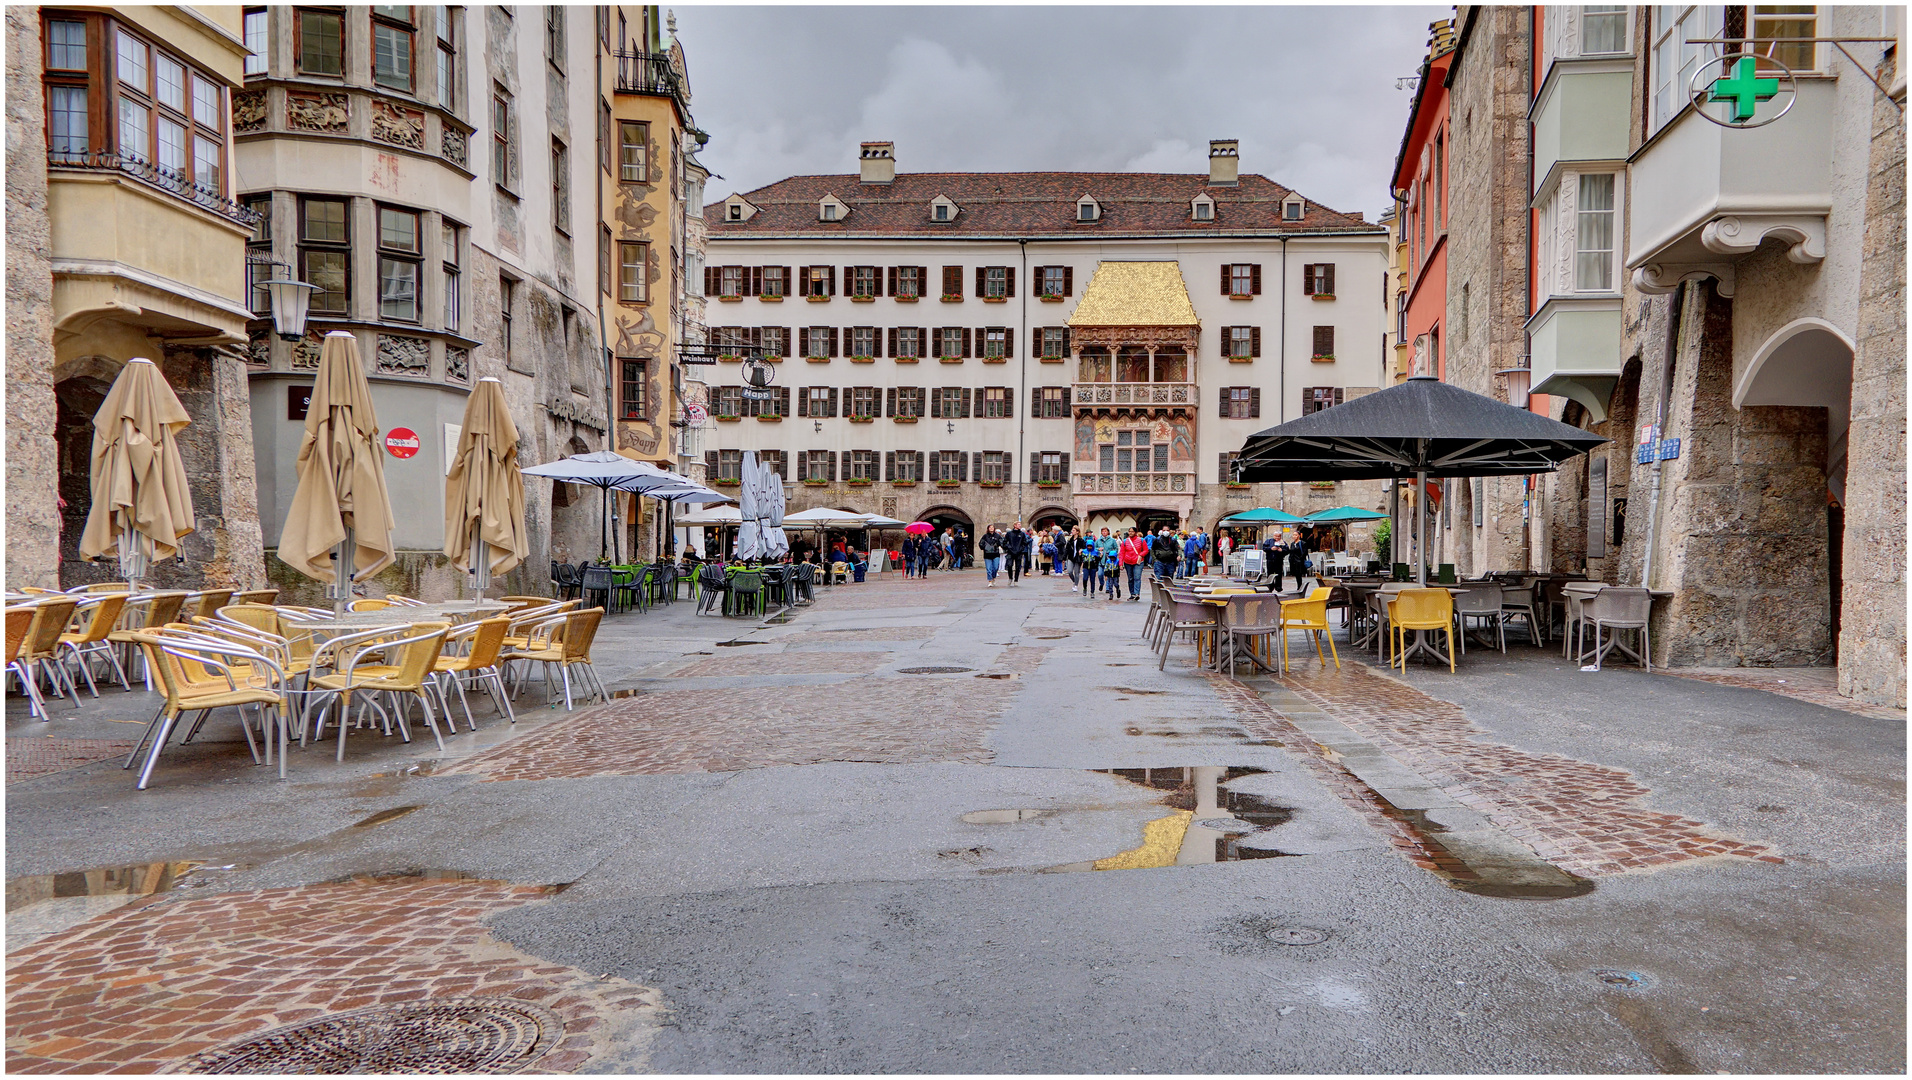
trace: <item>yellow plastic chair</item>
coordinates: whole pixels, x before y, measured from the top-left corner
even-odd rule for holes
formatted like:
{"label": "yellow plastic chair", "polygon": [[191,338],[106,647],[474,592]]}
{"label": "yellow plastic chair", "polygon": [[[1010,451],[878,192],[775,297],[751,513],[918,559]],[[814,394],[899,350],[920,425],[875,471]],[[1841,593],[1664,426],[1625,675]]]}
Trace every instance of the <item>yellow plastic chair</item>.
{"label": "yellow plastic chair", "polygon": [[353,600],[348,603],[347,610],[351,612],[368,612],[384,610],[394,606],[391,601],[385,599],[367,598]]}
{"label": "yellow plastic chair", "polygon": [[[153,631],[176,620],[189,595],[183,591],[164,591],[132,596],[124,607],[118,626],[107,635],[107,641],[113,646],[129,650],[129,661],[133,655],[144,655],[134,635],[143,632]],[[153,690],[152,674],[148,671],[145,677],[147,689]]]}
{"label": "yellow plastic chair", "polygon": [[103,653],[118,675],[124,688],[130,691],[130,685],[124,670],[107,639],[116,626],[130,594],[122,592],[99,594],[80,603],[76,615],[88,617],[83,630],[61,633],[59,649],[70,655],[82,676],[86,678],[93,696],[98,699],[97,687],[88,662],[88,656]]}
{"label": "yellow plastic chair", "polygon": [[275,603],[279,595],[279,590],[274,588],[236,592],[227,604],[244,604],[271,605]]}
{"label": "yellow plastic chair", "polygon": [[[22,660],[28,672],[37,674],[43,664],[54,693],[64,697],[71,690],[71,704],[78,706],[77,690],[71,674],[66,671],[58,656],[62,641],[79,601],[71,598],[51,598],[32,605],[35,617],[23,648]],[[48,719],[43,710],[41,719]]]}
{"label": "yellow plastic chair", "polygon": [[6,635],[6,668],[18,678],[29,700],[30,714],[47,720],[44,704],[31,669],[25,661],[25,651],[37,614],[36,608],[22,606],[5,609]]}
{"label": "yellow plastic chair", "polygon": [[[151,745],[136,788],[146,789],[159,755],[169,739],[181,714],[199,712],[193,733],[212,710],[230,706],[238,708],[247,743],[255,762],[261,760],[243,706],[255,705],[260,715],[268,765],[272,759],[272,731],[264,725],[269,714],[277,725],[280,775],[284,779],[287,737],[282,690],[285,677],[278,672],[277,687],[241,685],[231,669],[234,663],[243,664],[249,671],[264,672],[273,668],[270,658],[243,648],[181,639],[176,635],[140,632],[134,637],[146,656],[148,671],[156,674],[166,700],[130,754],[124,767],[130,768],[150,738]],[[201,671],[218,671],[224,678],[197,682],[188,679],[187,664]]]}
{"label": "yellow plastic chair", "polygon": [[188,615],[210,617],[230,602],[235,590],[223,589],[201,591],[190,594],[187,603]]}
{"label": "yellow plastic chair", "polygon": [[[550,675],[554,668],[560,676],[567,712],[574,707],[570,679],[570,669],[575,666],[582,667],[581,675],[589,675],[585,687],[608,702],[608,694],[591,664],[590,649],[605,610],[600,607],[569,612],[559,617],[547,620],[533,628],[527,647],[505,653],[504,662],[520,661],[546,664],[547,701],[550,696]],[[521,693],[524,681],[521,676],[518,688]]]}
{"label": "yellow plastic chair", "polygon": [[424,606],[424,602],[397,594],[387,594],[385,599],[395,606],[404,607],[420,607]]}
{"label": "yellow plastic chair", "polygon": [[1411,631],[1445,631],[1447,637],[1450,672],[1454,671],[1453,597],[1444,589],[1406,589],[1395,595],[1392,606],[1391,625],[1400,666],[1405,671],[1406,634]]}
{"label": "yellow plastic chair", "polygon": [[[449,626],[440,622],[406,628],[415,631],[426,625],[433,629],[392,640],[375,640],[361,644],[333,674],[311,677],[308,685],[314,689],[335,692],[340,696],[339,733],[336,759],[342,763],[353,693],[417,697],[440,752],[445,749],[426,684],[442,648]],[[360,660],[380,652],[397,652],[397,664],[359,664]],[[410,743],[407,709],[393,709],[402,739]],[[326,712],[320,711],[318,733],[322,735]],[[368,704],[383,713],[374,700]]]}
{"label": "yellow plastic chair", "polygon": [[1325,633],[1329,651],[1337,670],[1340,666],[1331,630],[1327,620],[1327,604],[1333,589],[1328,586],[1317,586],[1307,598],[1282,600],[1280,606],[1280,622],[1282,641],[1282,663],[1285,670],[1289,665],[1289,631],[1301,630],[1312,635],[1318,658],[1326,666],[1329,657],[1322,655],[1321,640]]}
{"label": "yellow plastic chair", "polygon": [[[451,631],[447,641],[448,648],[454,642],[464,642],[468,647],[462,655],[440,655],[434,666],[434,675],[439,678],[439,696],[449,719],[450,713],[449,700],[445,693],[443,681],[448,679],[458,693],[467,718],[468,730],[476,730],[464,685],[459,680],[459,675],[468,675],[491,692],[510,723],[515,724],[515,716],[502,680],[501,661],[506,632],[512,622],[508,617],[500,616],[479,621]],[[448,719],[448,727],[454,723]]]}

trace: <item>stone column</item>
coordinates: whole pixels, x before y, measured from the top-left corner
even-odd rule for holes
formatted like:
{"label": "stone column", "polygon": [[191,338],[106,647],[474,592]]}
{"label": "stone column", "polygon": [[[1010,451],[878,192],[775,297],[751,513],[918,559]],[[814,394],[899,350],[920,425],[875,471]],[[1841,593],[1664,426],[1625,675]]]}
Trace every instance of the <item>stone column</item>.
{"label": "stone column", "polygon": [[6,252],[7,429],[6,444],[6,580],[12,586],[58,587],[59,556],[58,469],[55,437],[56,407],[53,391],[53,321],[43,88],[40,81],[43,51],[38,7],[10,5],[6,11]]}
{"label": "stone column", "polygon": [[[1892,103],[1875,95],[1863,254],[1860,274],[1859,329],[1853,371],[1843,551],[1843,585],[1838,674],[1839,693],[1872,703],[1906,707],[1906,602],[1904,572],[1906,494],[1905,473],[1906,404],[1905,193],[1905,139],[1903,122]],[[1879,73],[1881,82],[1891,85],[1896,58],[1887,60]]]}

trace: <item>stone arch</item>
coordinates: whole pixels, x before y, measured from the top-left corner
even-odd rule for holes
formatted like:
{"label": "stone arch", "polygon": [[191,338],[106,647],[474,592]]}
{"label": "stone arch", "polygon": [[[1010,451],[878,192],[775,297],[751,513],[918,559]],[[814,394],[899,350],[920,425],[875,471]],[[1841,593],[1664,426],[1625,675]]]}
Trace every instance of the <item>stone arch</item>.
{"label": "stone arch", "polygon": [[1076,514],[1069,507],[1053,504],[1040,505],[1026,520],[1034,527],[1043,524],[1056,523],[1067,529],[1080,523]]}
{"label": "stone arch", "polygon": [[1795,406],[1827,408],[1827,486],[1834,500],[1843,505],[1846,468],[1846,448],[1851,402],[1851,377],[1855,343],[1835,325],[1816,317],[1803,317],[1787,323],[1761,343],[1734,388],[1732,403],[1736,410],[1751,406]]}

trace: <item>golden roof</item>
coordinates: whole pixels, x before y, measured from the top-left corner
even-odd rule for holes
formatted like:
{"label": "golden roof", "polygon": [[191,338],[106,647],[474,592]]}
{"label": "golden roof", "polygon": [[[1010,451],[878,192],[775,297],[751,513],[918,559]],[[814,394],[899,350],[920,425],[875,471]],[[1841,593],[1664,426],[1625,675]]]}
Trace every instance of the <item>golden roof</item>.
{"label": "golden roof", "polygon": [[1190,300],[1178,261],[1140,262],[1103,262],[1099,265],[1067,323],[1072,327],[1105,326],[1199,326],[1199,320]]}

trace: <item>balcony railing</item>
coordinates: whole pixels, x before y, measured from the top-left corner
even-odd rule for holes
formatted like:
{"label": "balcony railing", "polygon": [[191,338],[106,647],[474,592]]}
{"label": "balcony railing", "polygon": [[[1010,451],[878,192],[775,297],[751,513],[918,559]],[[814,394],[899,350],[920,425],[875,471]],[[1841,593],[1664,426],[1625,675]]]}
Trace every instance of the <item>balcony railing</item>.
{"label": "balcony railing", "polygon": [[237,203],[199,186],[181,174],[146,161],[136,155],[100,150],[77,151],[50,149],[48,153],[48,168],[111,172],[129,176],[174,195],[239,224],[253,227],[260,219],[260,215]]}
{"label": "balcony railing", "polygon": [[1174,383],[1078,383],[1073,384],[1072,399],[1076,406],[1122,405],[1193,405],[1197,400],[1195,384],[1182,382]]}
{"label": "balcony railing", "polygon": [[647,94],[673,97],[680,105],[685,104],[682,83],[672,65],[668,54],[619,50],[614,54],[617,63],[616,88],[617,93]]}
{"label": "balcony railing", "polygon": [[1079,494],[1114,494],[1127,493],[1194,494],[1197,487],[1195,474],[1191,472],[1109,473],[1077,472],[1073,478],[1073,490]]}

